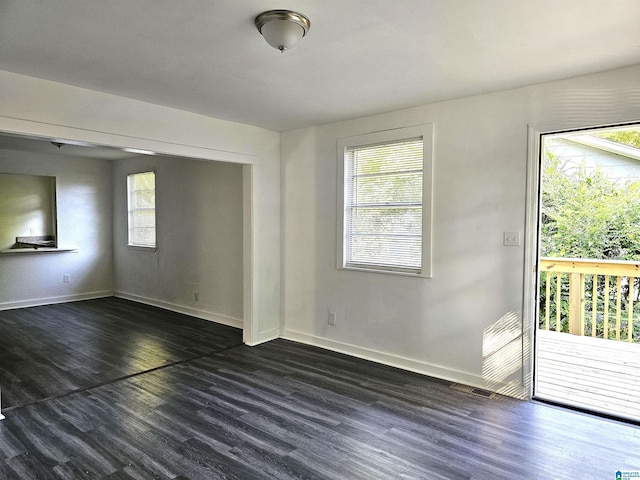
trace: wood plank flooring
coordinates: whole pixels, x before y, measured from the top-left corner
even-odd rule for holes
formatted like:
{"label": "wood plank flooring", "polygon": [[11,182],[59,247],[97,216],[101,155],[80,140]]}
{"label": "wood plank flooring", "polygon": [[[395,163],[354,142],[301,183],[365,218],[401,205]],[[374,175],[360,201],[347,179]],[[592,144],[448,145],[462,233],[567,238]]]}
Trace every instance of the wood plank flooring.
{"label": "wood plank flooring", "polygon": [[[198,339],[186,338],[179,348],[177,337],[172,337],[174,359],[190,352],[193,358],[90,388],[11,409],[0,424],[0,478],[9,480],[60,479],[341,479],[483,479],[614,479],[616,470],[640,470],[640,430],[634,426],[532,402],[524,402],[500,396],[490,399],[454,390],[446,382],[280,339],[256,347],[236,346],[208,353]],[[124,340],[134,352],[146,335],[160,339],[168,332],[155,333],[151,316],[145,329],[137,343]],[[37,341],[38,354],[47,358],[45,342]],[[154,366],[167,356],[148,353]],[[123,310],[136,310],[136,306],[113,300]],[[58,355],[63,353],[63,347],[52,342]],[[99,310],[101,301],[95,301],[90,307]],[[108,312],[114,306],[105,300]],[[127,372],[125,361],[118,367]],[[130,335],[123,329],[119,336]]]}
{"label": "wood plank flooring", "polygon": [[241,344],[242,330],[217,324],[155,307],[111,297],[102,299],[12,310],[0,311],[0,385],[2,389],[2,407],[16,407],[96,385]]}

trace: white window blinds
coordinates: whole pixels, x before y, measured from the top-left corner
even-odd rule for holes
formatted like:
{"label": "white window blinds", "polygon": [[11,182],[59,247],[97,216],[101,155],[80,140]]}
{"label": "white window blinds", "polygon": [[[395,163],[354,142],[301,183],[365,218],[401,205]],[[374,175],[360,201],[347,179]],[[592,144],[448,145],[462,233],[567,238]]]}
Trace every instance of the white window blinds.
{"label": "white window blinds", "polygon": [[345,235],[344,266],[353,267],[421,273],[422,262],[423,180],[423,137],[377,144],[345,148]]}

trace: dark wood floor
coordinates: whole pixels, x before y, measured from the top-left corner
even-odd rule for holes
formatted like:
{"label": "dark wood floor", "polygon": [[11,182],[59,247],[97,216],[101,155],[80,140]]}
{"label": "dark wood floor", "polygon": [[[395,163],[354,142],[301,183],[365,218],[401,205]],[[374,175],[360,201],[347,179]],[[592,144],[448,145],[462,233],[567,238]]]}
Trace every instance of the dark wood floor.
{"label": "dark wood floor", "polygon": [[12,310],[0,311],[0,385],[2,389],[2,408],[23,406],[33,402],[113,381],[117,379],[242,344],[242,331],[151,306],[112,297],[94,300]]}
{"label": "dark wood floor", "polygon": [[[5,411],[7,418],[0,423],[0,478],[5,479],[291,479],[537,479],[614,479],[616,470],[640,470],[640,431],[633,426],[541,404],[500,397],[489,399],[455,390],[445,382],[280,339],[257,347],[223,347],[230,330],[222,326],[217,342],[208,354],[199,335],[187,335],[180,347],[178,337],[184,318],[174,317],[178,327],[154,331],[154,315],[138,317],[145,325],[130,325],[132,332],[124,328],[103,341],[87,342],[84,360],[60,362],[72,371],[93,356],[89,349],[114,342],[128,345],[112,355],[136,359],[139,346],[146,345],[151,366],[170,360],[166,366],[96,386]],[[60,313],[54,331],[64,319],[63,314],[88,305],[95,312],[85,318],[87,332],[104,301],[106,312],[125,317],[139,306],[115,299],[41,308],[40,315],[47,316],[48,309]],[[62,345],[37,338],[32,345],[40,358],[68,357]],[[150,345],[165,338],[171,346],[154,355]],[[113,371],[130,375],[127,361],[120,361]],[[2,331],[22,328],[19,322]],[[0,378],[4,390],[5,370],[4,366]],[[193,319],[195,332],[201,322]],[[57,346],[48,354],[47,345]],[[139,340],[128,342],[129,335]]]}

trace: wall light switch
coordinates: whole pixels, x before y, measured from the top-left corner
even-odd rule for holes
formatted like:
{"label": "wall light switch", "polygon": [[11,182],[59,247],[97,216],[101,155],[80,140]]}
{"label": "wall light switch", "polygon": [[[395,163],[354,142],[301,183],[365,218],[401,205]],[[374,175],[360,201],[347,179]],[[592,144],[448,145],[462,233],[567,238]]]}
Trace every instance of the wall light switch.
{"label": "wall light switch", "polygon": [[519,246],[520,244],[520,232],[507,232],[505,231],[503,235],[503,245],[506,246]]}

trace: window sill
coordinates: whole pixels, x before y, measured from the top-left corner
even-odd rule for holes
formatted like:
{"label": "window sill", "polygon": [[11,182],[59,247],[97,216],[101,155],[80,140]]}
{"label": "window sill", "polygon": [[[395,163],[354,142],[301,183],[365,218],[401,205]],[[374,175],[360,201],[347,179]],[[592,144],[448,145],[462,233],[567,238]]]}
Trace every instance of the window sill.
{"label": "window sill", "polygon": [[422,273],[416,273],[401,271],[387,270],[381,269],[360,267],[350,266],[339,266],[338,269],[343,270],[363,272],[379,274],[384,274],[400,276],[418,278],[432,278]]}
{"label": "window sill", "polygon": [[128,244],[127,247],[128,249],[142,251],[153,253],[157,252],[157,246],[155,247],[150,246],[134,245]]}
{"label": "window sill", "polygon": [[75,247],[64,247],[59,248],[51,247],[40,247],[36,248],[21,248],[1,250],[0,253],[3,254],[22,254],[55,253],[61,253],[76,252],[79,250]]}

